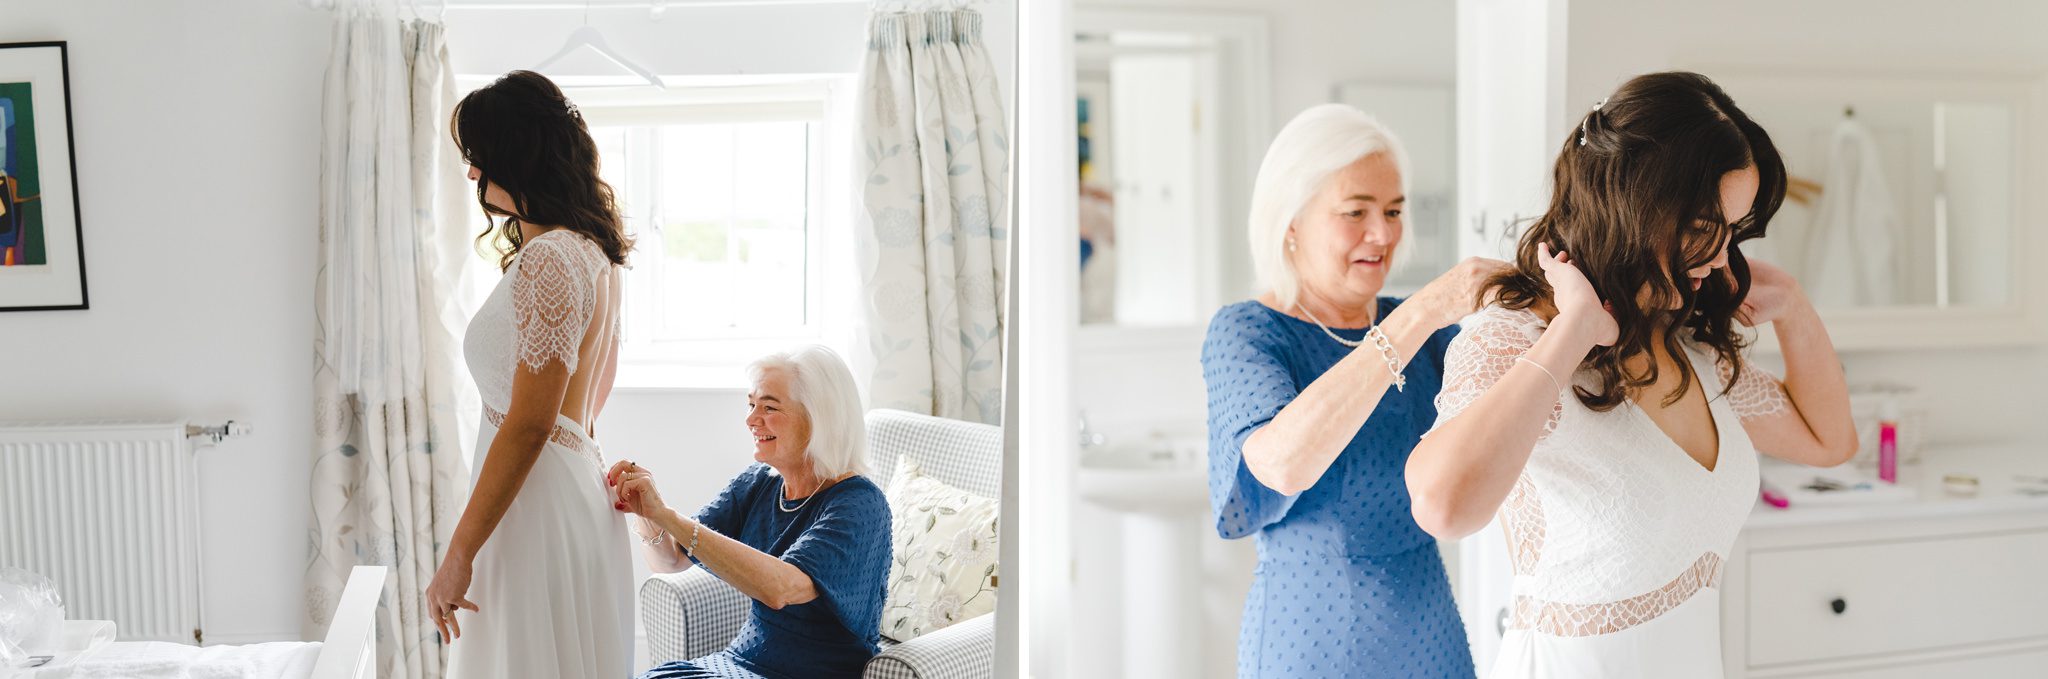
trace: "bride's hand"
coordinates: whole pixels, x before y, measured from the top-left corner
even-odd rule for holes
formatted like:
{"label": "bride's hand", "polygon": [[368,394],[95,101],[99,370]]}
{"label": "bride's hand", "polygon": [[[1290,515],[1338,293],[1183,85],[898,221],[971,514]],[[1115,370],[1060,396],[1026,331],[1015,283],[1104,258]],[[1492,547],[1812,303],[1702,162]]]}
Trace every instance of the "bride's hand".
{"label": "bride's hand", "polygon": [[478,606],[466,599],[467,590],[471,584],[472,564],[466,559],[451,556],[444,559],[425,592],[427,614],[438,628],[443,639],[451,641],[460,637],[459,624],[454,613],[457,608],[465,608],[474,612],[480,610]]}
{"label": "bride's hand", "polygon": [[1597,346],[1611,346],[1618,338],[1618,324],[1581,270],[1573,264],[1569,254],[1561,252],[1552,255],[1546,243],[1539,243],[1539,263],[1552,290],[1552,303],[1557,307],[1558,315],[1552,324],[1576,323]]}
{"label": "bride's hand", "polygon": [[1750,327],[1760,326],[1774,321],[1800,306],[1809,303],[1795,278],[1783,269],[1768,262],[1753,258],[1746,260],[1749,266],[1751,286],[1736,316],[1737,320]]}

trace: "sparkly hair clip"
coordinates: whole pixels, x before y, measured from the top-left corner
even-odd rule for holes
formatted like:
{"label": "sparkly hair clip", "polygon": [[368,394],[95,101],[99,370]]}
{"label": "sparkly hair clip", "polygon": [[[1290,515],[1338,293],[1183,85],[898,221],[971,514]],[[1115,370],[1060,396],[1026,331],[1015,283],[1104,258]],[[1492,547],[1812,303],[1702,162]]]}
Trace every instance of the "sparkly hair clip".
{"label": "sparkly hair clip", "polygon": [[565,98],[565,105],[567,114],[572,117],[581,120],[580,108],[572,101],[567,101]]}
{"label": "sparkly hair clip", "polygon": [[1589,128],[1590,121],[1593,115],[1599,113],[1607,100],[1604,98],[1593,106],[1590,113],[1582,120],[1581,127],[1581,135],[1578,140],[1579,147],[1586,146],[1588,142]]}

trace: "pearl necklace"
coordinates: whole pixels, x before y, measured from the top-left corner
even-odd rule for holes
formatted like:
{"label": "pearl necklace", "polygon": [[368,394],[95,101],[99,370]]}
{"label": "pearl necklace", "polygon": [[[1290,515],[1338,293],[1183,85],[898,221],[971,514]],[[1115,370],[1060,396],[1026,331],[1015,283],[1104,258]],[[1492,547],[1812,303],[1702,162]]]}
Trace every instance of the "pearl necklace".
{"label": "pearl necklace", "polygon": [[[793,513],[801,510],[814,497],[819,493],[815,491],[804,498],[794,507],[787,506],[787,500],[783,498],[783,492],[778,492],[776,496],[778,510],[787,513]],[[784,478],[781,484],[785,490],[788,483]]]}
{"label": "pearl necklace", "polygon": [[1363,345],[1364,340],[1348,340],[1336,334],[1322,322],[1302,304],[1297,303],[1295,308],[1300,311],[1314,323],[1331,339],[1349,348],[1357,348]]}

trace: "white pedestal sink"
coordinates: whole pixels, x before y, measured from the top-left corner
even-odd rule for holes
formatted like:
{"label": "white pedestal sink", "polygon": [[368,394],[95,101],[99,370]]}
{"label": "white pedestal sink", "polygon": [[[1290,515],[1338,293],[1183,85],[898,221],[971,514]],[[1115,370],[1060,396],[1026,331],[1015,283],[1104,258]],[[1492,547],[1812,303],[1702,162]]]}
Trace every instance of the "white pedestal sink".
{"label": "white pedestal sink", "polygon": [[1131,679],[1201,676],[1200,537],[1210,517],[1206,472],[1197,457],[1165,454],[1170,448],[1155,446],[1092,453],[1084,456],[1078,476],[1080,498],[1119,514],[1123,531],[1124,664],[1121,676]]}

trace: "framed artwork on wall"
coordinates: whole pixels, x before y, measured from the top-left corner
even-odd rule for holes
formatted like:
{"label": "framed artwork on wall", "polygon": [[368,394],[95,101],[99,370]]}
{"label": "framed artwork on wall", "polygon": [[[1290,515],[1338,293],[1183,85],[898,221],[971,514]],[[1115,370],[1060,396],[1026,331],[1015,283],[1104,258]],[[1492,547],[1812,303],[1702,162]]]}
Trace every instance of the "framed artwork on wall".
{"label": "framed artwork on wall", "polygon": [[68,54],[65,42],[0,43],[0,311],[26,311],[88,309],[82,233],[76,177],[68,79]]}

